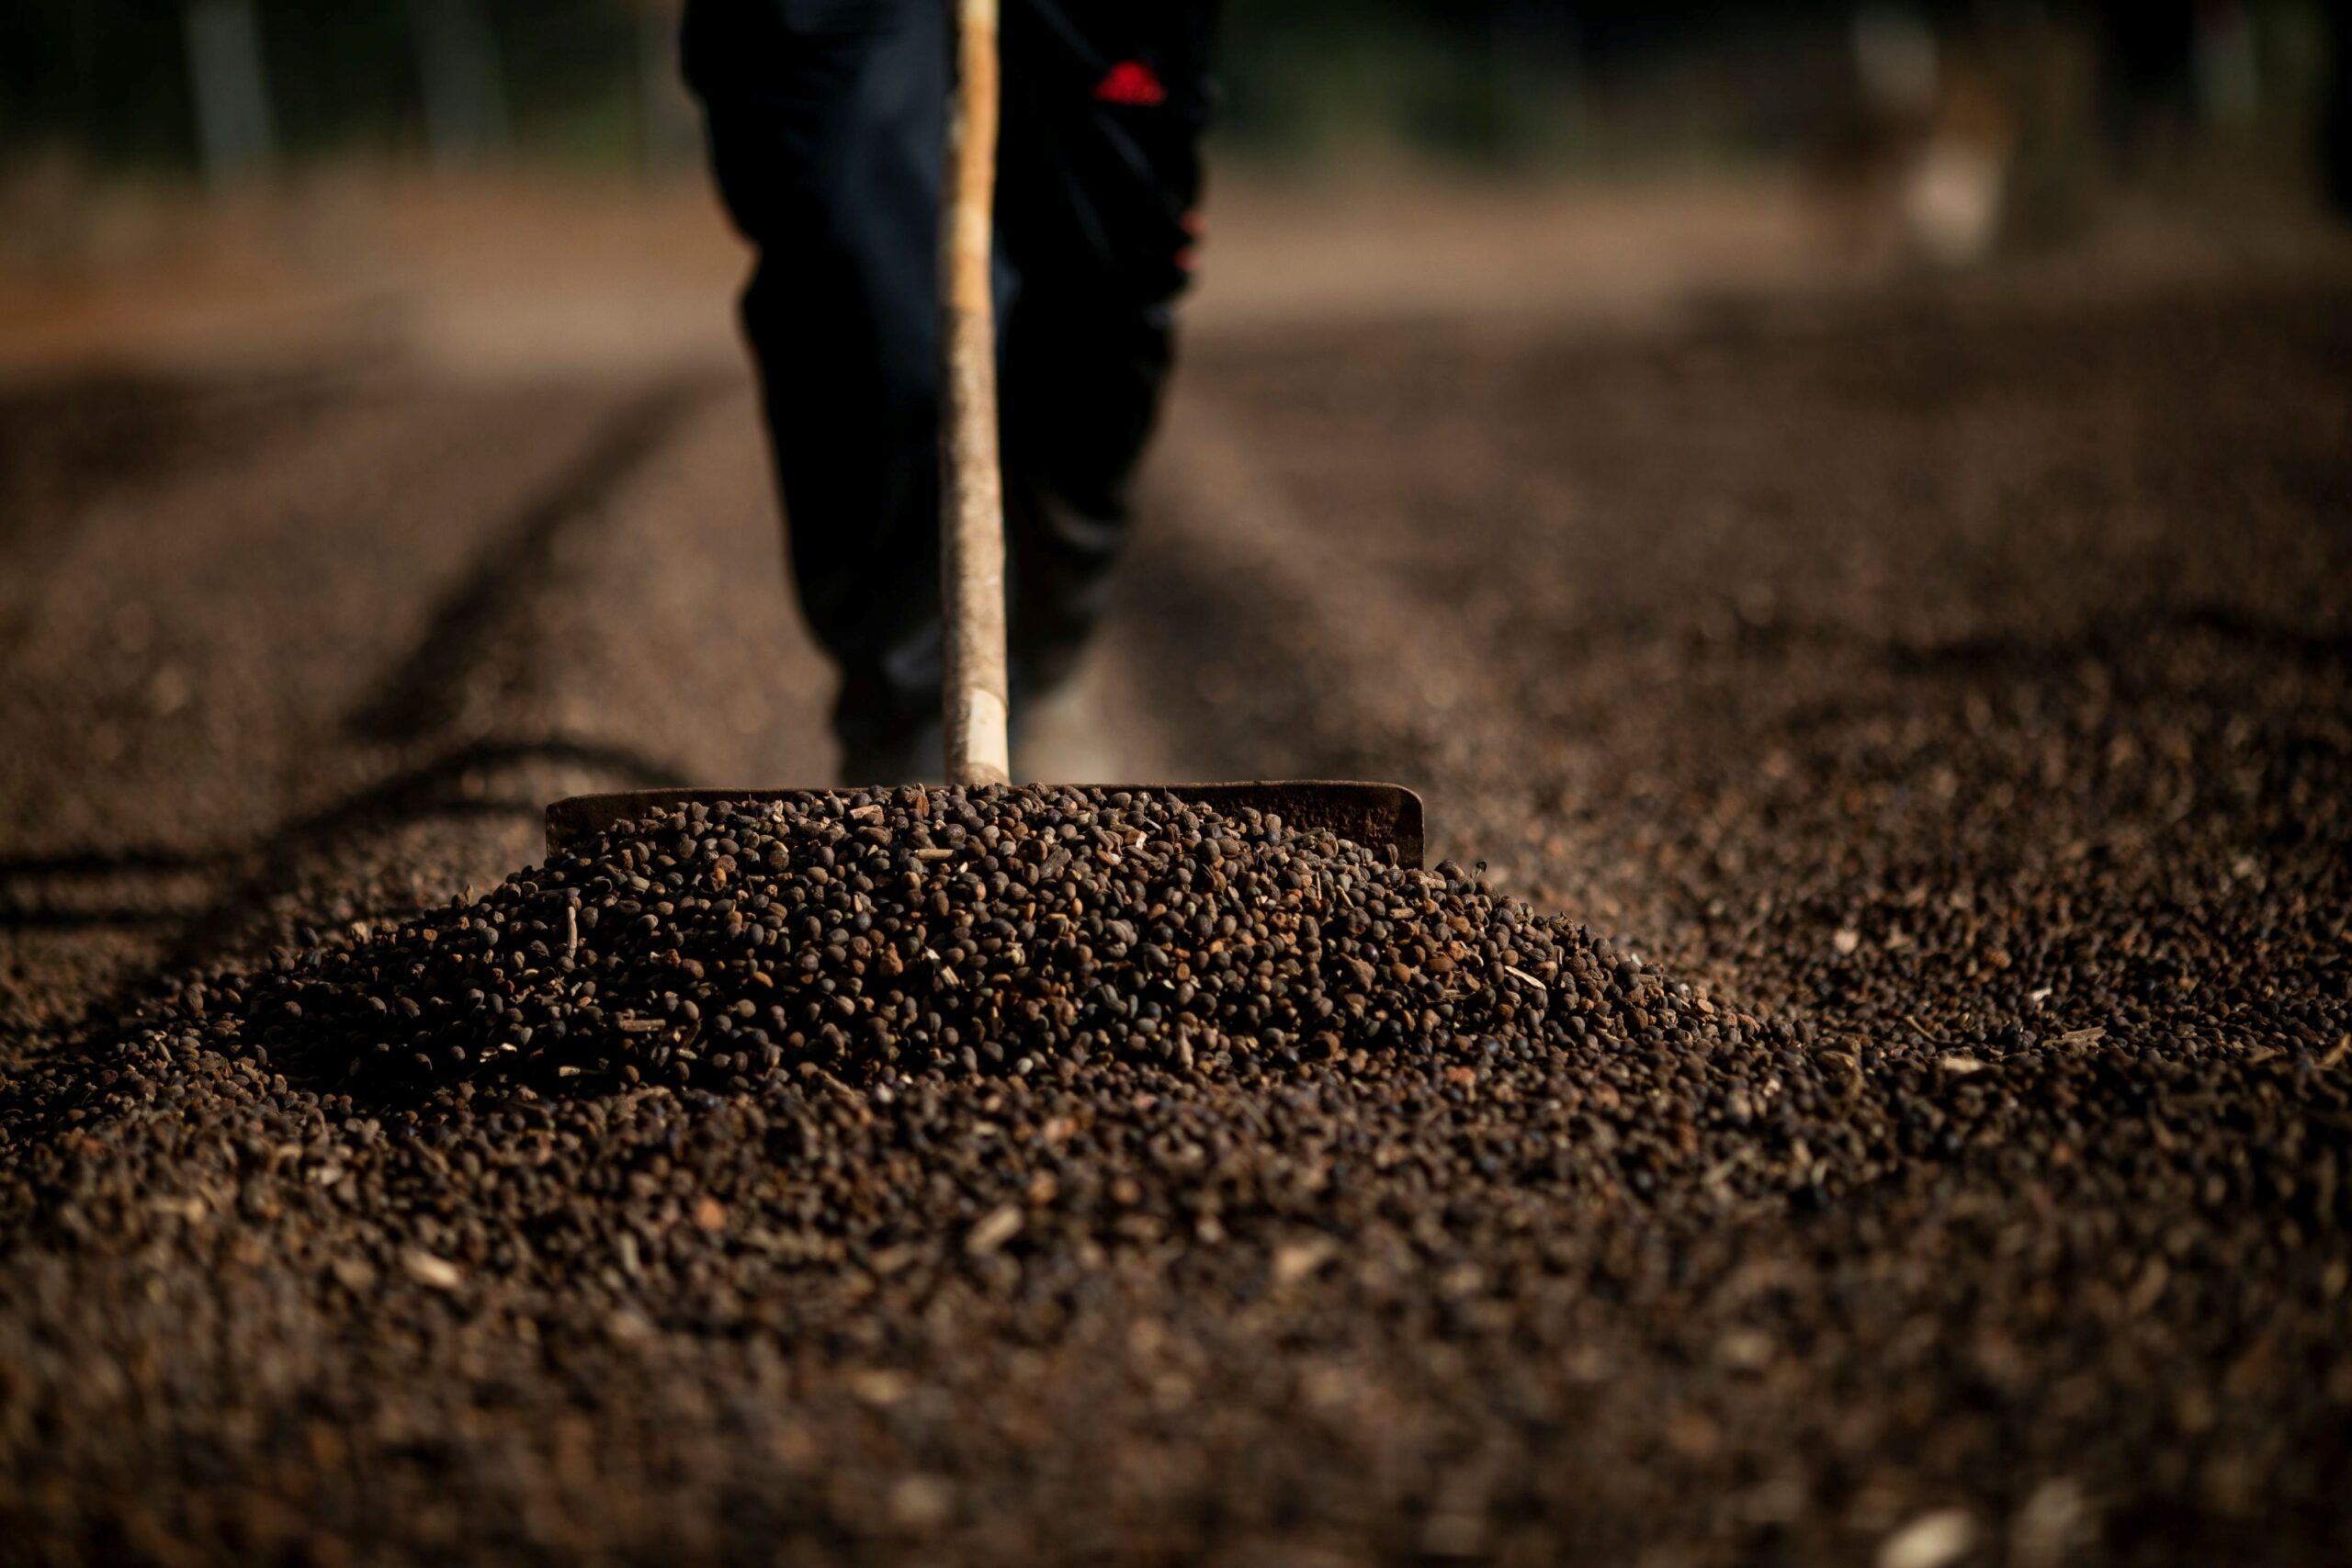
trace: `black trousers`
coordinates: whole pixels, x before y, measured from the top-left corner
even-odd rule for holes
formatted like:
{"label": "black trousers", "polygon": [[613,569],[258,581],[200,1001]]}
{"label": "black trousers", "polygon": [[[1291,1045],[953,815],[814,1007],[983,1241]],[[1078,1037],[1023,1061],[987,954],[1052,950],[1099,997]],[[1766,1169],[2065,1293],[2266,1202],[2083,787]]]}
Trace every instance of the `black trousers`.
{"label": "black trousers", "polygon": [[[846,739],[935,716],[939,707],[937,210],[952,62],[951,0],[691,0],[684,26],[685,74],[704,104],[717,182],[734,222],[759,252],[741,315],[759,368],[798,591],[808,625],[843,673],[836,724]],[[1208,117],[1214,0],[1003,0],[1002,91],[996,256],[1001,446],[1007,493],[1010,619],[1015,702],[1062,676],[1091,624],[1128,521],[1130,481],[1153,427],[1171,357],[1172,308],[1186,281],[1200,183],[1199,141]]]}

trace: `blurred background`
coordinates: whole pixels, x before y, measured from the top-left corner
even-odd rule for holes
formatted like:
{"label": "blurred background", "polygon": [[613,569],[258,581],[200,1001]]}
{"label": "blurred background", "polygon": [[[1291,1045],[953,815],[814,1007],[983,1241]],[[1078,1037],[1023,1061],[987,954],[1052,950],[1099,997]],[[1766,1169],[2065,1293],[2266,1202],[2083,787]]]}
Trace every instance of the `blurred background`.
{"label": "blurred background", "polygon": [[[2321,0],[2024,0],[1722,3],[1718,0],[1250,0],[1227,7],[1224,110],[1201,313],[1206,325],[1352,310],[1476,311],[1503,300],[1611,312],[1706,288],[1777,288],[2073,256],[2120,268],[2303,242],[2352,202],[2345,96],[2346,7]],[[676,6],[654,0],[15,0],[0,17],[0,373],[100,357],[179,365],[315,348],[322,336],[479,365],[729,352],[725,295],[741,266],[704,186],[696,118],[675,73]]]}

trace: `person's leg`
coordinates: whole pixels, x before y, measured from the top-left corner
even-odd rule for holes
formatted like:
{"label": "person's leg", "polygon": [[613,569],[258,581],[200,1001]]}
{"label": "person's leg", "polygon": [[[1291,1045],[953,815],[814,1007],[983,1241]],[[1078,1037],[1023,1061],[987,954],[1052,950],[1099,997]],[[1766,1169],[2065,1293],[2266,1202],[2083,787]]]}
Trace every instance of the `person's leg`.
{"label": "person's leg", "polygon": [[938,700],[936,212],[950,71],[942,0],[691,0],[684,27],[686,75],[705,106],[714,170],[730,215],[759,254],[741,314],[760,370],[800,602],[812,632],[842,671],[835,721],[853,783],[937,770]]}
{"label": "person's leg", "polygon": [[1200,139],[1209,118],[1211,46],[1216,6],[1203,0],[1007,0],[1003,17],[1005,99],[999,212],[1001,251],[1014,279],[1003,323],[1001,421],[1011,553],[1012,660],[1016,704],[1064,679],[1099,611],[1106,577],[1126,532],[1132,479],[1153,429],[1171,361],[1174,304],[1187,280],[1201,180]]}

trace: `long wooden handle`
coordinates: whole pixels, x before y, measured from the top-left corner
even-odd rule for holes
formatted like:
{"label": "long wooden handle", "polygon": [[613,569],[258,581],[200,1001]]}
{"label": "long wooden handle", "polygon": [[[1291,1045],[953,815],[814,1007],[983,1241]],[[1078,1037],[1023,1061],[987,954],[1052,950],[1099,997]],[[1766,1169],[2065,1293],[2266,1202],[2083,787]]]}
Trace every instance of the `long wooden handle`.
{"label": "long wooden handle", "polygon": [[997,0],[957,0],[958,67],[943,186],[941,287],[944,403],[942,435],[943,695],[947,782],[961,786],[1009,783],[1009,683],[1004,581],[1005,549],[998,443],[991,267],[991,220],[999,108]]}

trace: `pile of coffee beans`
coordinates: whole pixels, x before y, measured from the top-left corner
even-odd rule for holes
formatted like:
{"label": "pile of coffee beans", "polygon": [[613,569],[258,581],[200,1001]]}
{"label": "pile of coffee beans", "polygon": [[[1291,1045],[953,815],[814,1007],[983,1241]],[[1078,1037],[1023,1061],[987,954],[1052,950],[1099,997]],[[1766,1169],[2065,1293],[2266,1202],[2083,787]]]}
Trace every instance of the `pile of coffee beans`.
{"label": "pile of coffee beans", "polygon": [[1102,1054],[1182,1071],[1250,1077],[1366,1052],[1410,1054],[1589,1039],[1739,1040],[1741,1028],[1565,923],[1538,916],[1450,863],[1427,873],[1323,833],[1291,833],[1277,816],[1244,810],[1230,820],[1167,795],[1069,789],[908,790],[801,795],[777,804],[690,806],[603,835],[473,899],[379,932],[281,955],[260,973],[189,986],[142,1042],[151,1054],[189,1044],[380,1103],[461,1082],[607,1091],[645,1084],[740,1094],[823,1071],[857,1084],[907,1075],[1021,1075]]}

